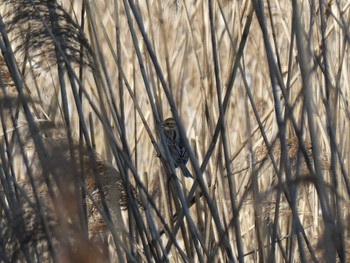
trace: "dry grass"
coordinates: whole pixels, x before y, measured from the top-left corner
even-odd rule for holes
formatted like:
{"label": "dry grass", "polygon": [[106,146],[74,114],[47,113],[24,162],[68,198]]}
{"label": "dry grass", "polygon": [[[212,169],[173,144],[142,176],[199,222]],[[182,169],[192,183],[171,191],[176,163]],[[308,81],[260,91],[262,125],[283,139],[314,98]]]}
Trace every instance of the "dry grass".
{"label": "dry grass", "polygon": [[[345,1],[316,2],[312,1],[175,1],[169,0],[131,1],[72,1],[11,0],[1,5],[0,46],[2,53],[0,61],[0,123],[0,262],[45,261],[72,262],[130,262],[276,262],[345,261],[349,254],[349,141],[349,69],[348,34],[350,5]],[[187,165],[195,179],[186,178],[156,157],[160,154],[155,136],[161,127],[161,120],[174,116],[191,158]]]}

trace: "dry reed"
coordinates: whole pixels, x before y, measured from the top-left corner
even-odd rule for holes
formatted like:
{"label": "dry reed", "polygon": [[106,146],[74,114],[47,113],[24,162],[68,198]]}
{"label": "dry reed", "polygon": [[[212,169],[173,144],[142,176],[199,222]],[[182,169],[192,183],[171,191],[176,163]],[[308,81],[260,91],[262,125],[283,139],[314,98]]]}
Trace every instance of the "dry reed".
{"label": "dry reed", "polygon": [[[152,0],[148,1],[70,1],[13,0],[2,3],[0,15],[0,121],[0,262],[44,261],[65,262],[274,262],[347,261],[349,241],[348,206],[350,192],[349,171],[349,73],[348,34],[350,5],[345,1],[197,1]],[[154,133],[161,130],[161,120],[173,116],[189,155],[188,166],[195,179],[185,178],[180,173],[158,160],[159,148]]]}

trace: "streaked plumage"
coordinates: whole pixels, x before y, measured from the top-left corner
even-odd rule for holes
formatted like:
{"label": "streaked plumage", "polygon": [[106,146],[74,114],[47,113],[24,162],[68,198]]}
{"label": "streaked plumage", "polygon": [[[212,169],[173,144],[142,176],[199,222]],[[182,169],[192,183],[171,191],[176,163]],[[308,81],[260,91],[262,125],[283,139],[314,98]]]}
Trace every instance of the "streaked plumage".
{"label": "streaked plumage", "polygon": [[[177,127],[174,119],[172,118],[168,118],[162,122],[162,126],[164,131],[166,142],[169,148],[170,153],[173,159],[174,164],[175,168],[179,167],[185,177],[189,177],[193,178],[193,177],[189,171],[186,166],[186,164],[189,158],[187,150],[181,138]],[[163,156],[166,156],[164,148],[161,145],[161,152]]]}

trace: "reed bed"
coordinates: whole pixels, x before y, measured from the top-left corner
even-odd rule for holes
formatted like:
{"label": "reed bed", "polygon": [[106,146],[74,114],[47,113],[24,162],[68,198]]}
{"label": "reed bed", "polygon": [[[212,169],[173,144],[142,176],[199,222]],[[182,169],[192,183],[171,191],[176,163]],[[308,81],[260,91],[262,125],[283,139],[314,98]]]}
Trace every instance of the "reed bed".
{"label": "reed bed", "polygon": [[[0,124],[0,262],[347,262],[349,257],[349,153],[350,138],[349,125],[349,80],[350,57],[349,50],[350,3],[341,0],[315,1],[168,0],[76,1],[8,0],[2,2],[0,16]],[[162,154],[157,134],[162,134],[162,120],[173,117],[189,156],[187,166],[194,178],[186,178]]]}

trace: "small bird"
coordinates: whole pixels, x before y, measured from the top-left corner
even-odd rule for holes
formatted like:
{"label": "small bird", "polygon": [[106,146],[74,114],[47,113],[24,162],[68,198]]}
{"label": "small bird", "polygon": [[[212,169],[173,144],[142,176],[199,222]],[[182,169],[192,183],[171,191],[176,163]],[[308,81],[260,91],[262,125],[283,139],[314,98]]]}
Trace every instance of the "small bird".
{"label": "small bird", "polygon": [[[171,156],[173,160],[175,168],[180,167],[181,170],[184,176],[193,178],[193,177],[188,169],[187,170],[186,164],[189,158],[187,150],[180,136],[178,128],[177,128],[175,120],[172,118],[167,118],[162,122],[162,126],[164,131],[166,142],[168,146],[170,153]],[[165,151],[162,145],[161,145],[160,149],[163,156],[166,156]]]}

